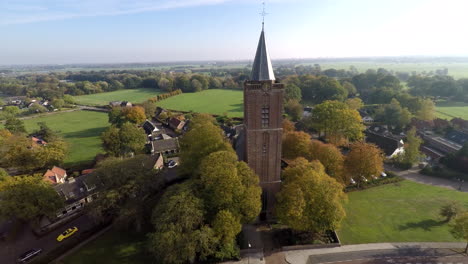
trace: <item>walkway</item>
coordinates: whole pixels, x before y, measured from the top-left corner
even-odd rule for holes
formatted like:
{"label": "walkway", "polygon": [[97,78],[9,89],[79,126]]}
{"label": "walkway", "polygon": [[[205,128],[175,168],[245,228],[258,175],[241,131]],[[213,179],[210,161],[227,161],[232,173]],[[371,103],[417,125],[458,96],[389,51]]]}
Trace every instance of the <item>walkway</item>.
{"label": "walkway", "polygon": [[415,249],[415,250],[438,249],[464,249],[467,243],[435,243],[429,242],[427,243],[379,243],[371,244],[349,245],[333,248],[315,249],[303,250],[289,251],[285,252],[286,260],[288,263],[299,264],[307,264],[310,257],[318,255],[347,253],[348,255],[352,252],[377,251],[381,251],[394,250],[397,252],[401,252],[405,250]]}

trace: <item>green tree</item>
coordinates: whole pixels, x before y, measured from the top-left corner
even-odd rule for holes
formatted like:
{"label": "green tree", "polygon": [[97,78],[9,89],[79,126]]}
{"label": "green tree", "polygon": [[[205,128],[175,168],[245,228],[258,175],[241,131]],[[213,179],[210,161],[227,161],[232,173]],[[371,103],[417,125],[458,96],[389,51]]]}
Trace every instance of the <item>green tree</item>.
{"label": "green tree", "polygon": [[120,137],[120,129],[115,126],[112,126],[102,133],[101,138],[103,145],[104,150],[109,154],[115,157],[117,157],[121,155],[121,149],[122,149]]}
{"label": "green tree", "polygon": [[52,187],[50,184],[42,180],[41,177],[29,176],[22,177],[17,176],[15,177],[8,177],[0,182],[0,195],[3,199],[0,199],[0,215],[6,218],[17,218],[24,221],[37,220],[42,216],[54,217],[58,209],[59,209],[64,205],[62,199]]}
{"label": "green tree", "polygon": [[56,99],[52,100],[51,104],[56,108],[60,109],[65,105],[65,101],[62,99]]}
{"label": "green tree", "polygon": [[10,176],[5,169],[1,168],[0,169],[0,181],[6,180],[6,178],[10,177]]}
{"label": "green tree", "polygon": [[421,138],[417,136],[415,127],[413,127],[408,131],[407,135],[407,139],[406,137],[407,142],[403,156],[403,160],[404,162],[413,164],[419,161],[421,154],[419,150],[420,146],[423,142]]}
{"label": "green tree", "polygon": [[63,96],[63,99],[66,104],[72,105],[76,103],[76,102],[73,96],[67,94]]}
{"label": "green tree", "polygon": [[28,113],[31,114],[40,113],[44,113],[48,111],[47,108],[37,103],[33,103],[32,105],[28,107]]}
{"label": "green tree", "polygon": [[101,136],[102,141],[104,150],[109,154],[115,157],[125,156],[131,153],[139,153],[143,151],[144,146],[146,142],[146,135],[142,129],[137,127],[133,124],[127,122],[123,124],[121,128],[114,126],[109,127]]}
{"label": "green tree", "polygon": [[151,120],[155,116],[157,107],[156,103],[150,101],[146,101],[142,103],[142,106],[143,108],[147,119]]}
{"label": "green tree", "polygon": [[291,119],[293,121],[297,121],[301,119],[303,112],[303,108],[299,101],[295,100],[290,100],[288,101],[287,101],[284,107],[285,109],[285,111]]}
{"label": "green tree", "polygon": [[[468,212],[464,212],[457,215],[452,225],[451,226],[451,232],[454,237],[458,239],[463,239],[466,241],[468,241]],[[468,251],[468,242],[464,252],[467,253]]]}
{"label": "green tree", "polygon": [[463,211],[463,208],[461,204],[457,201],[453,201],[449,203],[448,203],[441,207],[439,214],[446,219],[446,222],[450,222],[457,214]]}
{"label": "green tree", "polygon": [[3,109],[3,114],[6,118],[13,117],[17,116],[20,112],[20,109],[16,106],[5,106]]}
{"label": "green tree", "polygon": [[298,158],[285,169],[283,175],[284,180],[280,191],[277,195],[277,204],[276,213],[279,221],[295,230],[302,231],[308,231],[318,233],[337,229],[345,215],[343,204],[346,200],[346,196],[343,192],[342,185],[337,182],[326,174],[322,165],[318,162],[309,162],[302,158]]}
{"label": "green tree", "polygon": [[302,100],[302,93],[300,88],[296,85],[292,83],[288,84],[287,84],[285,88],[285,101],[294,100],[298,101],[298,102]]}
{"label": "green tree", "polygon": [[416,117],[422,120],[430,121],[434,119],[435,119],[435,105],[433,101],[429,99],[425,99],[423,100],[422,100],[420,108],[417,112],[416,115]]}
{"label": "green tree", "polygon": [[203,158],[214,152],[225,150],[232,150],[232,147],[226,142],[221,129],[213,124],[215,122],[214,118],[208,115],[197,114],[192,121],[190,129],[180,141],[181,149],[180,155],[181,163],[178,171],[183,175],[192,175],[197,170],[200,163]]}
{"label": "green tree", "polygon": [[51,129],[49,128],[45,122],[38,122],[37,125],[39,126],[39,130],[35,131],[34,134],[35,136],[40,138],[44,140],[49,143],[60,139],[59,135]]}
{"label": "green tree", "polygon": [[350,98],[345,101],[345,102],[349,107],[350,109],[359,110],[364,106],[364,104],[362,100],[360,98],[356,97],[357,98]]}
{"label": "green tree", "polygon": [[25,128],[24,123],[22,120],[15,118],[11,117],[7,119],[5,123],[5,128],[9,131],[14,134],[19,133],[26,133],[26,129]]}
{"label": "green tree", "polygon": [[326,138],[333,144],[338,145],[342,144],[344,139],[346,141],[350,140],[354,141],[363,139],[363,132],[364,128],[361,117],[357,111],[349,108],[345,103],[334,101],[326,101],[321,104],[315,106],[313,110],[312,115],[307,121],[314,128],[318,131],[325,133]]}
{"label": "green tree", "polygon": [[201,260],[205,259],[214,252],[213,246],[216,244],[214,233],[210,227],[204,225],[204,208],[203,201],[195,196],[189,182],[170,187],[165,193],[153,211],[152,223],[156,231],[149,236],[149,249],[161,263],[175,264],[194,263],[198,255]]}
{"label": "green tree", "polygon": [[410,123],[411,119],[411,115],[410,111],[406,108],[402,107],[400,103],[396,99],[392,99],[392,101],[388,104],[380,107],[377,111],[376,116],[377,120],[381,121],[388,125],[399,128],[401,129],[405,127]]}

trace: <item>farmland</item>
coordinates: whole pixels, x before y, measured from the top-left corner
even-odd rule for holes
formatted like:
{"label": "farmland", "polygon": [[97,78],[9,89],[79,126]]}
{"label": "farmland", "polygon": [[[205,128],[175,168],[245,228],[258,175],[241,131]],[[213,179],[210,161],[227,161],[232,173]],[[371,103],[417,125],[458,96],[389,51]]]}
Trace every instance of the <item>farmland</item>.
{"label": "farmland", "polygon": [[226,114],[231,117],[243,117],[243,92],[240,90],[228,90],[214,89],[195,93],[186,93],[166,99],[157,103],[160,106],[167,109],[183,111],[191,111],[201,113],[206,113],[219,115]]}
{"label": "farmland", "polygon": [[103,131],[109,126],[108,122],[108,118],[106,113],[86,111],[73,111],[75,112],[58,113],[24,120],[25,126],[28,134],[39,128],[37,122],[44,122],[53,130],[58,132],[68,144],[69,152],[65,161],[65,165],[71,165],[83,162],[88,162],[93,160],[96,154],[102,152],[100,136]]}
{"label": "farmland", "polygon": [[456,102],[439,102],[438,104],[437,102],[436,113],[437,117],[445,119],[451,119],[457,117],[462,118],[466,120],[468,120],[468,104],[464,103]]}
{"label": "farmland", "polygon": [[159,90],[151,89],[139,88],[141,89],[128,89],[120,90],[112,92],[100,93],[87,95],[77,96],[74,97],[77,103],[81,105],[97,106],[108,105],[110,101],[129,101],[133,103],[140,103],[144,101],[161,93]]}
{"label": "farmland", "polygon": [[458,241],[449,233],[449,225],[439,215],[440,207],[451,201],[458,201],[466,207],[468,203],[468,194],[439,187],[425,185],[408,181],[404,181],[400,183],[381,186],[361,191],[349,193],[349,202],[345,207],[347,215],[338,233],[344,244],[353,244],[383,242],[443,242]]}

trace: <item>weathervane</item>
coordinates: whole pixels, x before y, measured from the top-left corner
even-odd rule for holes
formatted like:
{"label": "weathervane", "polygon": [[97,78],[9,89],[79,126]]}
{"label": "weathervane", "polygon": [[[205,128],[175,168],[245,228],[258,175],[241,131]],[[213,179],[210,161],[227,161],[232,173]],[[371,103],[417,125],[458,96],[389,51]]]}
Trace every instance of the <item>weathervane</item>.
{"label": "weathervane", "polygon": [[265,16],[269,14],[270,13],[266,13],[265,1],[262,2],[263,8],[263,9],[261,13],[260,14],[262,17],[262,31],[264,30],[264,26]]}

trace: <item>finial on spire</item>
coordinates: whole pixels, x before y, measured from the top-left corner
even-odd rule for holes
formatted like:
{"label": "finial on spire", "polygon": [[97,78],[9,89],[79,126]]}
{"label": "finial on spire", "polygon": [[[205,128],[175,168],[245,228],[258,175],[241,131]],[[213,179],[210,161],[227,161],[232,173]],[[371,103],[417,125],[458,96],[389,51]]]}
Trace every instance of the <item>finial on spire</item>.
{"label": "finial on spire", "polygon": [[262,3],[263,7],[263,9],[261,13],[259,14],[262,15],[262,31],[264,31],[264,28],[265,16],[269,14],[267,13],[266,12],[266,5],[264,0]]}

